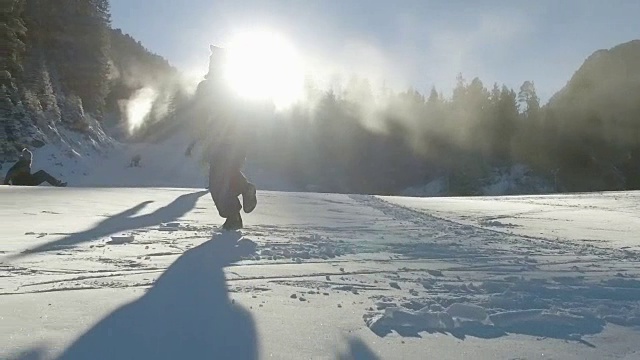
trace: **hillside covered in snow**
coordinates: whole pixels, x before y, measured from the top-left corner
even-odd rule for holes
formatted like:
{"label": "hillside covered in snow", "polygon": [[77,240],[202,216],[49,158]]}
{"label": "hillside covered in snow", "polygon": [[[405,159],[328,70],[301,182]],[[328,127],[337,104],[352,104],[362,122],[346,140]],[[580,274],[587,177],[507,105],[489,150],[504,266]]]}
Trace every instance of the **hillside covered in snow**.
{"label": "hillside covered in snow", "polygon": [[[69,1],[53,2],[38,0],[12,0],[3,5],[3,30],[1,34],[3,46],[0,76],[0,173],[4,174],[17,158],[21,150],[26,147],[35,152],[37,165],[42,168],[53,169],[73,164],[71,168],[54,172],[69,176],[87,172],[94,158],[109,153],[116,145],[116,140],[123,141],[131,134],[125,122],[133,113],[129,101],[141,88],[152,87],[165,97],[178,98],[177,72],[166,60],[148,51],[138,42],[118,29],[112,29],[109,22],[109,3],[105,0],[82,3]],[[158,111],[152,108],[149,113],[151,123]]]}

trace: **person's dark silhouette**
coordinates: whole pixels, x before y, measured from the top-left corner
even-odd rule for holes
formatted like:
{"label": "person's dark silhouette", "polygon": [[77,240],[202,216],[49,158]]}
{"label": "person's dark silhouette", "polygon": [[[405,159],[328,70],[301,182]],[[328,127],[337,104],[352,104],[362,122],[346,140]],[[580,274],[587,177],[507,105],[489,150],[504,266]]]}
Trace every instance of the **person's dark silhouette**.
{"label": "person's dark silhouette", "polygon": [[[223,80],[222,67],[225,60],[225,53],[223,49],[211,45],[211,51],[209,71],[204,80],[197,87],[193,105],[198,121],[204,124],[204,128],[197,136],[206,137],[206,153],[209,163],[209,184],[208,188],[220,216],[226,219],[223,228],[228,229],[238,229],[244,227],[240,213],[243,208],[246,213],[252,212],[257,205],[256,188],[253,184],[249,182],[241,170],[245,162],[251,131],[243,118],[241,105]],[[196,142],[192,142],[186,150],[186,155],[190,154]],[[242,205],[238,198],[242,194]]]}

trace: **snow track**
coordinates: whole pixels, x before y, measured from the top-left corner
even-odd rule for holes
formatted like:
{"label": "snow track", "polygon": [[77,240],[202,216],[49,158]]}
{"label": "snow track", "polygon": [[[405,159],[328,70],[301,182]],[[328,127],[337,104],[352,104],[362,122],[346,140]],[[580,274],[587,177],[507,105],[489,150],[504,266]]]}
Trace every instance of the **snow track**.
{"label": "snow track", "polygon": [[[219,232],[220,220],[207,193],[191,190],[165,189],[17,188],[1,187],[0,192],[0,216],[12,226],[3,228],[0,249],[0,332],[0,358],[55,358],[200,357],[223,353],[235,358],[355,358],[362,352],[372,358],[422,358],[425,345],[436,359],[546,358],[581,359],[631,358],[640,348],[640,262],[635,248],[617,248],[618,242],[633,243],[633,233],[616,232],[627,239],[588,241],[593,239],[551,237],[516,222],[549,209],[573,207],[567,218],[557,217],[554,224],[568,228],[576,215],[590,201],[603,216],[633,209],[636,193],[618,194],[623,206],[617,207],[608,194],[557,198],[491,198],[491,206],[485,206],[484,199],[419,199],[296,193],[260,192],[257,211],[245,217],[246,228],[240,233]],[[607,223],[592,224],[605,232]]]}

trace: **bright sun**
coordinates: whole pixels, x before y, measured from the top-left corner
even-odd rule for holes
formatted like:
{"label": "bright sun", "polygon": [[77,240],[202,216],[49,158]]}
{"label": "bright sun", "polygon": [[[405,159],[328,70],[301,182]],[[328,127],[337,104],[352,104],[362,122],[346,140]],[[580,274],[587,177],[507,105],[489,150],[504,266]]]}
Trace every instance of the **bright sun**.
{"label": "bright sun", "polygon": [[304,77],[301,59],[292,45],[281,36],[273,32],[267,31],[253,31],[239,34],[230,41],[226,47],[228,57],[224,72],[227,80],[232,88],[240,95],[248,98],[261,100],[268,99],[272,100],[277,108],[285,108],[292,104],[301,97]]}

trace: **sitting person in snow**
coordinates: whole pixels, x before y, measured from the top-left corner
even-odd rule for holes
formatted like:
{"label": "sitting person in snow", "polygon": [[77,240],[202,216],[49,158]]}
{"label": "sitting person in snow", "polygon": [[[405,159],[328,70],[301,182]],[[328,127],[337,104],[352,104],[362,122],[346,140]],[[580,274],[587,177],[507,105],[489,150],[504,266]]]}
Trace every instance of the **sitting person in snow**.
{"label": "sitting person in snow", "polygon": [[[226,219],[223,228],[229,230],[239,229],[244,226],[240,212],[244,207],[245,214],[253,211],[257,205],[256,192],[256,187],[250,183],[241,171],[246,158],[249,133],[248,126],[241,119],[241,107],[236,102],[231,92],[225,85],[220,69],[223,61],[224,51],[212,45],[211,51],[209,71],[204,80],[198,85],[195,96],[194,109],[197,117],[205,127],[197,133],[201,137],[206,136],[205,140],[209,165],[209,190],[220,216]],[[187,148],[187,154],[191,153],[194,143]],[[242,205],[238,198],[242,194]]]}
{"label": "sitting person in snow", "polygon": [[36,186],[46,182],[53,186],[62,187],[66,186],[68,184],[57,179],[45,171],[44,170],[40,170],[35,173],[31,174],[32,158],[32,153],[26,148],[22,150],[19,160],[10,168],[5,177],[4,181],[4,185],[31,186]]}

